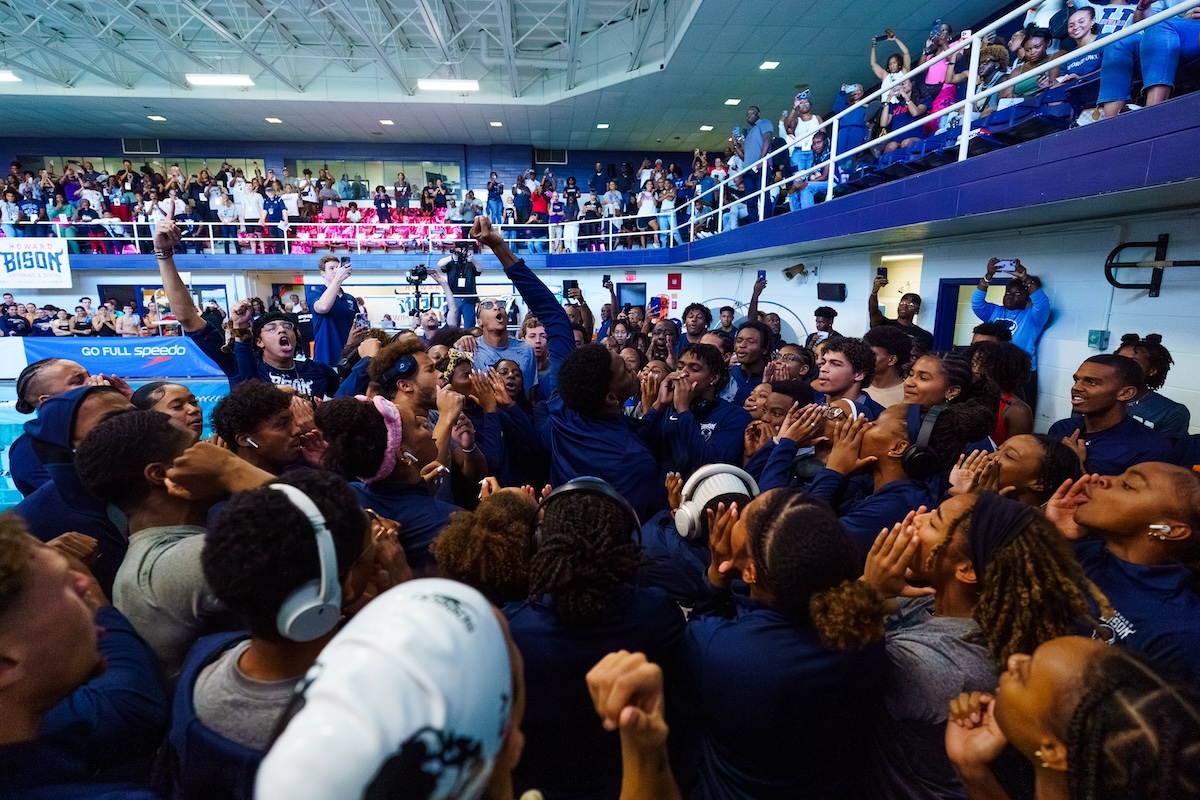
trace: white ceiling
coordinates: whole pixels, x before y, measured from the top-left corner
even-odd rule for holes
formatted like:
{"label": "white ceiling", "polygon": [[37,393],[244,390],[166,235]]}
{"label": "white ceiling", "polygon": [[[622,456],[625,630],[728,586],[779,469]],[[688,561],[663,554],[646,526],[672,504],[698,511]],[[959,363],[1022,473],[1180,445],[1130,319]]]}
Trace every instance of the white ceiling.
{"label": "white ceiling", "polygon": [[[867,62],[869,38],[891,26],[916,54],[936,16],[962,28],[999,14],[994,0],[496,0],[0,0],[0,65],[23,78],[22,83],[0,83],[0,135],[18,137],[150,137],[174,139],[532,144],[541,147],[623,150],[717,148],[753,103],[771,120],[789,105],[797,83],[811,84],[817,110],[828,107],[842,82],[873,80]],[[256,85],[249,89],[188,88],[182,75],[192,72],[250,73]],[[467,95],[421,92],[415,82],[431,76],[479,79],[482,91]],[[757,69],[764,59],[781,62],[773,72]],[[737,108],[723,105],[728,97],[742,100]],[[278,126],[264,122],[268,115],[285,121]],[[150,122],[150,114],[165,116],[167,122]]]}

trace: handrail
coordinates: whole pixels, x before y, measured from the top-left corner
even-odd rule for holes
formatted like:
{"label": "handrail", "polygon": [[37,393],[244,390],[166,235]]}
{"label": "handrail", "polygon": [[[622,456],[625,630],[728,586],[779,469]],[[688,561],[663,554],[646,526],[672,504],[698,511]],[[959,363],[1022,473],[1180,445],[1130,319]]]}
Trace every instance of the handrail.
{"label": "handrail", "polygon": [[[976,85],[980,41],[990,33],[1039,4],[1041,0],[1030,0],[965,39],[961,39],[933,58],[903,74],[900,80],[906,80],[925,72],[934,64],[968,47],[972,50],[967,92],[964,98],[935,112],[929,113],[882,137],[867,141],[839,154],[837,149],[838,127],[843,117],[875,100],[886,91],[882,86],[852,105],[823,121],[817,130],[823,130],[828,126],[829,155],[826,163],[830,166],[825,199],[833,199],[837,162],[872,148],[881,142],[891,140],[943,117],[971,107],[981,100],[1078,57],[1108,46],[1117,41],[1199,6],[1200,0],[1184,0],[1158,13],[1126,26],[1113,34],[1076,49],[1063,52],[1032,70],[981,90]],[[772,158],[790,147],[785,144],[721,182],[721,187],[756,167],[766,167]],[[965,136],[960,136],[958,161],[965,160],[972,126],[971,114],[962,113],[962,130]],[[760,215],[764,204],[763,199],[769,191],[795,179],[794,175],[781,181],[769,184],[765,182],[758,191],[737,200],[744,203],[756,195],[759,199]],[[723,204],[712,211],[721,219],[729,208]],[[799,174],[808,174],[820,170],[815,166]]]}

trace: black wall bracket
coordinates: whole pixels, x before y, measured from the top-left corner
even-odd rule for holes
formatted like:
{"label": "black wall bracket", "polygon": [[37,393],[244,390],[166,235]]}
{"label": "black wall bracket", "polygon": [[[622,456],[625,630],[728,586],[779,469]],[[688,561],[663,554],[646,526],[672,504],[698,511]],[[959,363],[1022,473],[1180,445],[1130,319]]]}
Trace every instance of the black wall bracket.
{"label": "black wall bracket", "polygon": [[[1169,267],[1200,267],[1200,260],[1167,260],[1166,256],[1169,239],[1169,234],[1160,234],[1155,242],[1127,242],[1117,246],[1107,256],[1104,269],[1105,278],[1113,287],[1127,289],[1148,289],[1148,297],[1159,297],[1161,290],[1163,269]],[[1147,268],[1152,270],[1150,283],[1123,283],[1116,280],[1114,270],[1120,268]],[[1154,261],[1119,262],[1115,259],[1123,251],[1130,248],[1144,249],[1155,248]]]}

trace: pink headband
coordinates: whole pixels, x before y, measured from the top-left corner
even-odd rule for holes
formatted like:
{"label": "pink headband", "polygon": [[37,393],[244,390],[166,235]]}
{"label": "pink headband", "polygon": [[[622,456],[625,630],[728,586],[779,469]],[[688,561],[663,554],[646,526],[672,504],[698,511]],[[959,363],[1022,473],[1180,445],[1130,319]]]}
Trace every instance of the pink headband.
{"label": "pink headband", "polygon": [[397,452],[402,448],[402,420],[396,405],[380,395],[369,397],[357,394],[356,399],[363,402],[372,403],[383,417],[387,428],[387,435],[385,453],[379,469],[373,477],[359,479],[364,483],[369,484],[389,476],[395,468],[397,460]]}

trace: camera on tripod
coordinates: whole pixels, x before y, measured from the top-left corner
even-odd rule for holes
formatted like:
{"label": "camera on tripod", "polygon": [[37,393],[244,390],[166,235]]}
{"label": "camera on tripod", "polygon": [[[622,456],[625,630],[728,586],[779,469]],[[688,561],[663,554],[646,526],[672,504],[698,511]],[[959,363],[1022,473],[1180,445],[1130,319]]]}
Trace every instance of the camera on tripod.
{"label": "camera on tripod", "polygon": [[427,266],[423,263],[415,266],[409,269],[406,275],[406,280],[410,285],[419,286],[427,278],[429,274]]}

